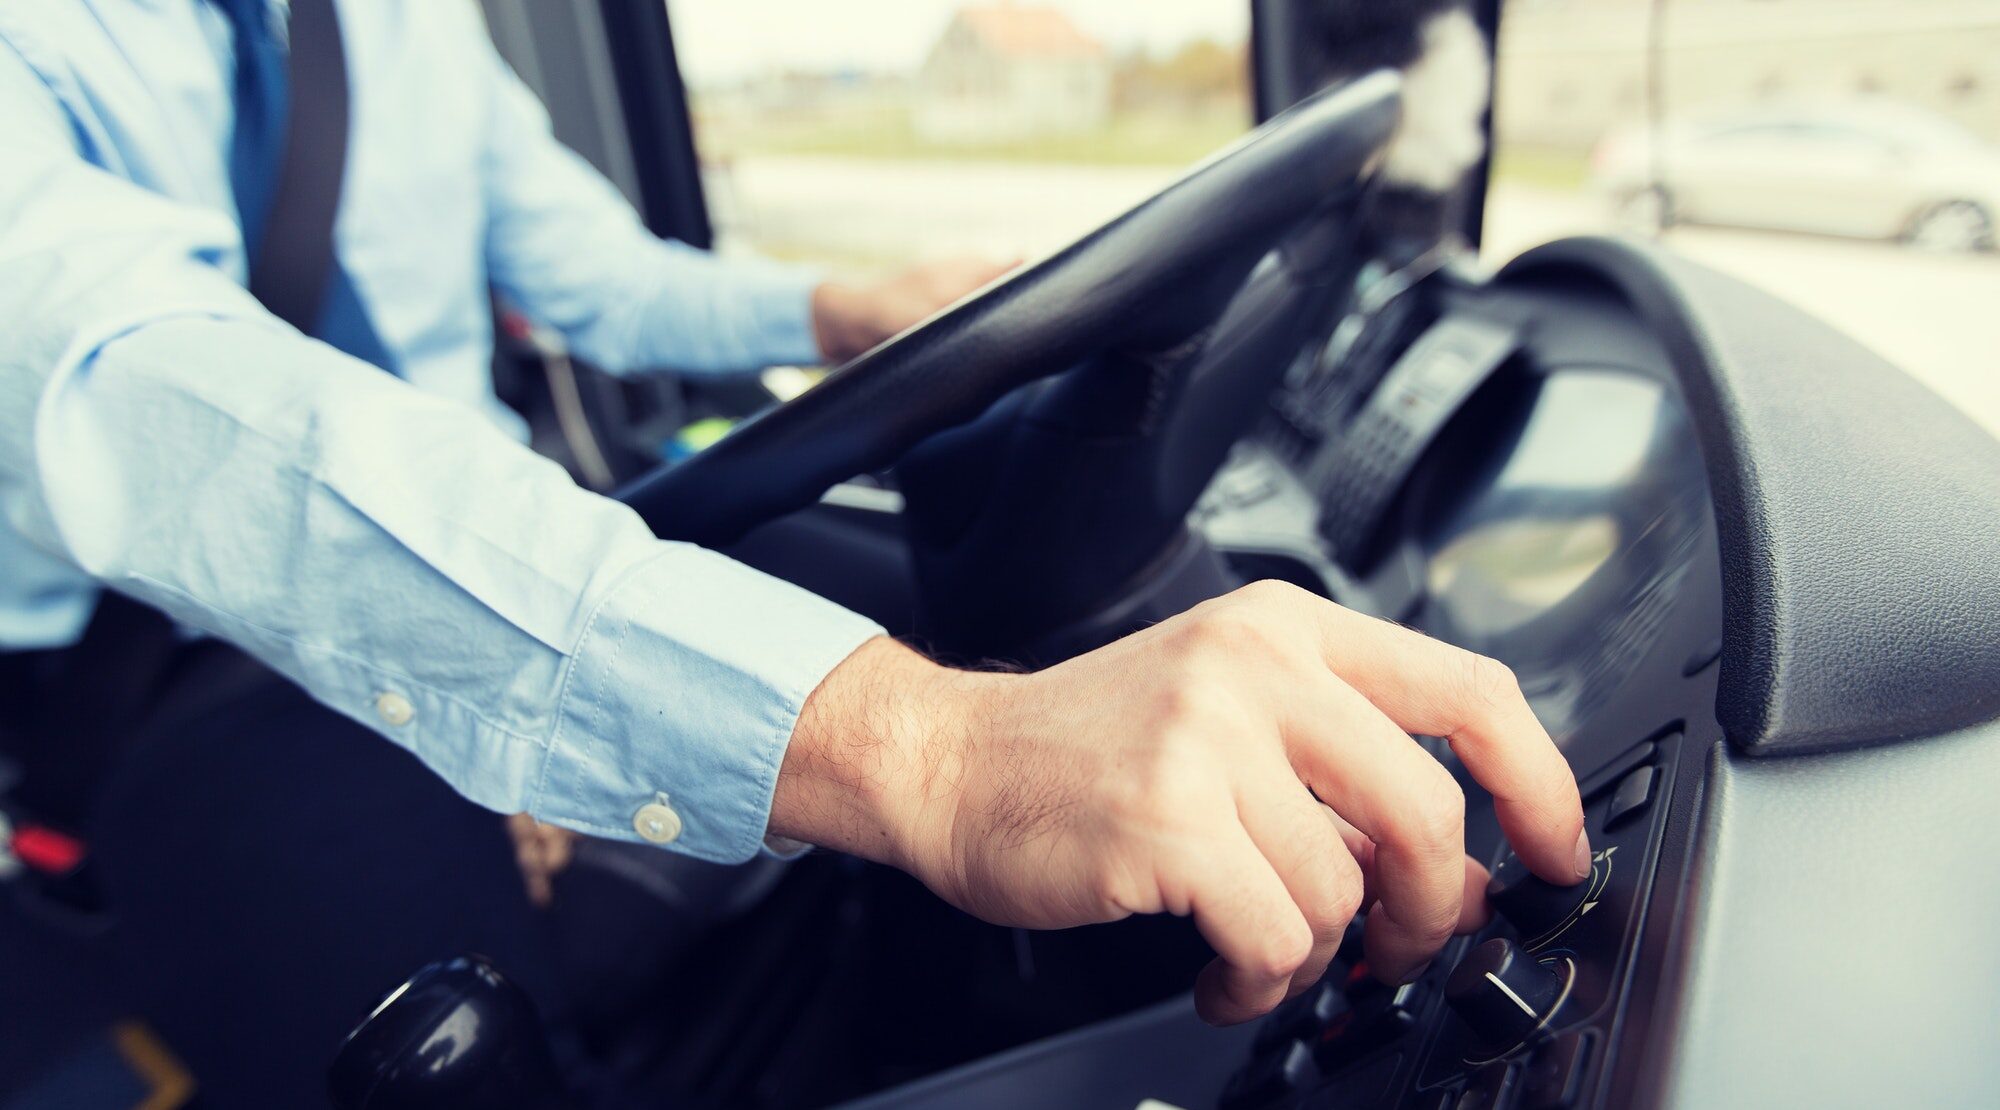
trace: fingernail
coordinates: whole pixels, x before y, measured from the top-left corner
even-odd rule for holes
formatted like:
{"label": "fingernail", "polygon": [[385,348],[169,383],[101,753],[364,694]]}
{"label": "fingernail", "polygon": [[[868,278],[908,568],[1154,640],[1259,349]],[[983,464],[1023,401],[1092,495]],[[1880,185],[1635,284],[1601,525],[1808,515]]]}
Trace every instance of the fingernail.
{"label": "fingernail", "polygon": [[1573,869],[1578,880],[1589,878],[1592,868],[1592,856],[1587,829],[1580,832],[1576,842]]}
{"label": "fingernail", "polygon": [[1427,972],[1433,962],[1427,960],[1409,971],[1401,979],[1399,985],[1407,985],[1415,982]]}

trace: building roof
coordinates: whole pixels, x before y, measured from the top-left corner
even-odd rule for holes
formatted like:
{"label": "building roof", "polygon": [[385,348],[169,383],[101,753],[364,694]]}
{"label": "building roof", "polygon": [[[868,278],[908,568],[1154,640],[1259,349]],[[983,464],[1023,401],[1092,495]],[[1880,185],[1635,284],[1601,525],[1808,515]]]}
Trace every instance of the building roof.
{"label": "building roof", "polygon": [[1052,8],[1004,3],[998,5],[961,8],[956,16],[982,45],[1000,54],[1018,57],[1094,58],[1105,54],[1104,46],[1078,29],[1065,14]]}

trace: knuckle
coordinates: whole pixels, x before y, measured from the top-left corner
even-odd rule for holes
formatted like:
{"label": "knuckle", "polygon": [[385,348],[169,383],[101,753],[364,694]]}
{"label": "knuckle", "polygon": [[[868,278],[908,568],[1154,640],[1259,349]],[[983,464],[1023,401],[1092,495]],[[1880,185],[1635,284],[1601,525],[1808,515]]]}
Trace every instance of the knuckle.
{"label": "knuckle", "polygon": [[1520,697],[1518,680],[1511,668],[1496,659],[1470,652],[1460,652],[1460,687],[1464,704],[1471,710],[1482,711],[1494,709]]}
{"label": "knuckle", "polygon": [[1108,852],[1099,856],[1092,866],[1089,878],[1091,891],[1102,906],[1124,913],[1146,913],[1159,912],[1163,907],[1158,896],[1148,897],[1146,886],[1139,878],[1121,853]]}
{"label": "knuckle", "polygon": [[1188,648],[1197,659],[1240,659],[1244,657],[1270,653],[1274,645],[1268,618],[1249,606],[1226,606],[1207,611],[1190,624]]}
{"label": "knuckle", "polygon": [[1184,670],[1173,675],[1151,693],[1151,724],[1178,739],[1185,731],[1196,731],[1207,723],[1217,711],[1219,698],[1209,683],[1203,680],[1200,674]]}
{"label": "knuckle", "polygon": [[1550,824],[1558,826],[1580,827],[1583,819],[1580,793],[1576,779],[1567,762],[1558,756],[1533,761],[1538,770],[1530,778],[1533,795],[1525,800],[1536,809],[1544,811]]}
{"label": "knuckle", "polygon": [[1211,761],[1198,751],[1200,734],[1184,725],[1171,727],[1155,726],[1152,744],[1125,767],[1110,788],[1109,808],[1120,830],[1154,836],[1201,818],[1216,778],[1207,770]]}
{"label": "knuckle", "polygon": [[1337,934],[1343,930],[1361,910],[1364,894],[1364,880],[1356,867],[1336,887],[1331,911],[1332,927]]}
{"label": "knuckle", "polygon": [[1270,980],[1289,978],[1310,957],[1314,939],[1312,932],[1301,923],[1300,927],[1269,930],[1256,949],[1250,966],[1244,969],[1259,978]]}
{"label": "knuckle", "polygon": [[1459,915],[1459,907],[1454,903],[1441,902],[1435,906],[1428,906],[1419,913],[1417,921],[1408,924],[1407,928],[1410,935],[1427,946],[1440,948],[1454,933]]}
{"label": "knuckle", "polygon": [[1440,769],[1437,774],[1424,776],[1421,783],[1412,790],[1403,824],[1410,838],[1421,845],[1440,849],[1448,844],[1455,852],[1462,843],[1466,799],[1458,784]]}
{"label": "knuckle", "polygon": [[1297,585],[1278,579],[1266,578],[1254,581],[1235,590],[1233,595],[1244,602],[1259,606],[1298,605],[1302,599],[1313,596]]}
{"label": "knuckle", "polygon": [[1208,683],[1186,678],[1168,682],[1154,693],[1142,719],[1149,741],[1144,748],[1144,762],[1150,770],[1160,773],[1172,773],[1191,763],[1204,763],[1218,740],[1232,736],[1236,711],[1226,693]]}
{"label": "knuckle", "polygon": [[1348,924],[1359,911],[1362,897],[1362,888],[1358,876],[1353,882],[1337,881],[1307,916],[1316,943],[1334,942],[1341,938]]}

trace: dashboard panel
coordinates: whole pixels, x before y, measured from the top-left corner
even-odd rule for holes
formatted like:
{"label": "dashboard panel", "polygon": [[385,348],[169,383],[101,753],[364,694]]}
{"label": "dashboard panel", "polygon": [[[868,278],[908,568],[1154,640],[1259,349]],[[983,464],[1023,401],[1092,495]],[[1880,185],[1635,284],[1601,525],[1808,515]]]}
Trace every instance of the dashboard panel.
{"label": "dashboard panel", "polygon": [[[1489,807],[1441,741],[1428,744],[1468,785],[1470,849],[1494,871],[1495,921],[1479,935],[1454,940],[1418,981],[1392,989],[1372,981],[1355,944],[1331,973],[1338,984],[1295,1000],[1271,1020],[1216,1102],[1226,1110],[1287,1105],[1560,1108],[1601,1103],[1632,1076],[1620,1045],[1646,1017],[1644,975],[1659,968],[1641,947],[1663,858],[1677,871],[1686,839],[1667,835],[1677,794],[1697,792],[1699,751],[1720,739],[1712,713],[1721,631],[1720,563],[1705,467],[1664,350],[1613,297],[1499,286],[1444,294],[1437,311],[1346,421],[1334,421],[1319,443],[1302,443],[1291,424],[1247,450],[1274,454],[1310,493],[1322,515],[1301,530],[1299,546],[1320,548],[1342,573],[1348,601],[1507,662],[1578,773],[1596,860],[1592,880],[1566,891],[1527,875],[1506,849]],[[1348,460],[1356,433],[1389,459],[1376,463],[1394,485],[1357,491]],[[1226,551],[1230,509],[1210,515]],[[1357,522],[1353,506],[1379,502],[1375,518]],[[1338,394],[1306,377],[1289,387]],[[1385,435],[1383,409],[1406,414]]]}
{"label": "dashboard panel", "polygon": [[[1187,1000],[1017,1050],[863,1104],[876,1107],[1011,1106],[1566,1110],[1572,1107],[1767,1105],[1990,1107],[2000,1100],[2000,1056],[1990,1052],[2000,974],[1988,923],[2000,914],[2000,824],[1991,821],[1991,770],[1999,759],[2000,444],[1839,332],[1753,289],[1637,243],[1579,238],[1537,249],[1486,284],[1441,274],[1298,356],[1260,431],[1239,445],[1191,518],[1198,532],[1245,577],[1280,577],[1496,656],[1513,666],[1580,780],[1597,864],[1578,889],[1540,885],[1511,861],[1486,797],[1468,781],[1467,848],[1493,868],[1494,922],[1449,946],[1413,984],[1376,984],[1352,942],[1324,981],[1250,1029],[1203,1030]],[[1448,745],[1417,737],[1463,780]]]}
{"label": "dashboard panel", "polygon": [[[1665,958],[1652,901],[1683,872],[1703,752],[1721,740],[1712,712],[1722,607],[1715,527],[1702,460],[1664,352],[1635,317],[1608,295],[1443,283],[1419,288],[1431,302],[1374,368],[1308,351],[1273,405],[1273,418],[1235,451],[1192,516],[1198,532],[1246,577],[1289,577],[1361,610],[1410,624],[1509,662],[1571,762],[1583,787],[1596,864],[1590,882],[1565,890],[1525,875],[1507,851],[1488,802],[1440,740],[1418,738],[1468,785],[1468,849],[1495,872],[1496,919],[1480,934],[1455,939],[1417,982],[1389,988],[1368,973],[1355,929],[1324,981],[1248,1031],[1202,1029],[1184,1002],[1015,1052],[863,1103],[868,1107],[1024,1105],[1060,1088],[1059,1105],[1131,1107],[1142,1103],[1227,1110],[1300,1107],[1564,1107],[1623,1104],[1637,1080],[1640,1056],[1625,1049],[1648,1022],[1650,995]],[[1375,457],[1368,475],[1355,478],[1357,452]],[[1317,368],[1330,362],[1349,380],[1327,382]]]}

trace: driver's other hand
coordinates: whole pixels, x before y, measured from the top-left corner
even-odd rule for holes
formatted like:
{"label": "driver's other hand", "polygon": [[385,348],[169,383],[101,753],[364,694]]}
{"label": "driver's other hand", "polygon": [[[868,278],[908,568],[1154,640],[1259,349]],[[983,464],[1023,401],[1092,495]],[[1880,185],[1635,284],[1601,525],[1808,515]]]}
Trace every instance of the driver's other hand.
{"label": "driver's other hand", "polygon": [[1503,665],[1276,582],[1250,585],[1108,646],[1032,675],[950,672],[887,640],[870,641],[833,672],[809,700],[784,763],[772,829],[899,865],[957,906],[995,923],[1053,929],[1159,911],[1190,915],[1218,955],[1197,981],[1196,1006],[1207,1021],[1234,1024],[1260,1015],[1321,977],[1355,912],[1370,906],[1364,951],[1375,974],[1393,983],[1417,975],[1451,935],[1483,925],[1485,870],[1464,854],[1464,793],[1410,734],[1446,737],[1473,777],[1496,797],[1499,819],[1516,852],[1538,876],[1568,886],[1588,875],[1590,856],[1575,778]]}
{"label": "driver's other hand", "polygon": [[870,284],[823,283],[812,296],[813,333],[824,358],[830,363],[843,363],[921,321],[1014,268],[1019,260],[1000,263],[976,257],[953,257],[915,265],[883,281]]}
{"label": "driver's other hand", "polygon": [[551,903],[553,878],[569,865],[573,853],[575,833],[556,826],[541,824],[528,814],[520,813],[506,817],[506,826],[529,899],[537,907],[546,907]]}

